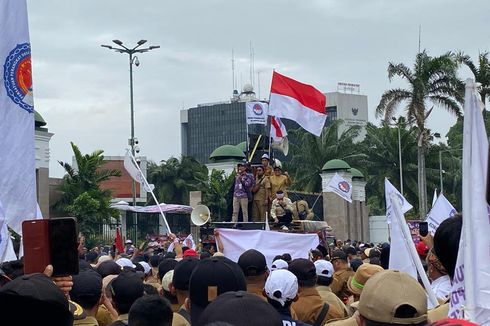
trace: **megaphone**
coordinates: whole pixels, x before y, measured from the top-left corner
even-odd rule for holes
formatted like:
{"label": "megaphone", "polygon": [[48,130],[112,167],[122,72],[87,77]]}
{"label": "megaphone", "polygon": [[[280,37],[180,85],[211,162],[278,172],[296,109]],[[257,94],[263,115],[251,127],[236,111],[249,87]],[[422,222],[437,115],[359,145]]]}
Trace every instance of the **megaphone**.
{"label": "megaphone", "polygon": [[288,138],[284,136],[280,142],[277,142],[273,141],[272,144],[272,148],[280,151],[286,156],[288,155],[289,149],[289,145]]}
{"label": "megaphone", "polygon": [[208,207],[204,205],[196,205],[191,214],[191,220],[193,224],[197,226],[201,226],[205,224],[209,221],[211,213]]}

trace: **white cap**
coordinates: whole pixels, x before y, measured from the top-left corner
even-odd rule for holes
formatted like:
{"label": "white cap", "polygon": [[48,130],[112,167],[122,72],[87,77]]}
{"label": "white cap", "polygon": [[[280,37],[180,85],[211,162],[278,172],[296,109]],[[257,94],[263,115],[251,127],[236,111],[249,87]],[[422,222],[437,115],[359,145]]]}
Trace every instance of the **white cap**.
{"label": "white cap", "polygon": [[274,261],[271,266],[271,271],[282,269],[288,270],[288,263],[285,261],[281,259],[278,259]]}
{"label": "white cap", "polygon": [[129,239],[125,241],[125,244],[132,244],[132,240]]}
{"label": "white cap", "polygon": [[112,257],[109,255],[102,255],[102,257],[101,255],[97,261],[96,267],[98,267],[101,263],[105,261],[112,260]]}
{"label": "white cap", "polygon": [[334,271],[334,269],[332,263],[328,261],[324,260],[318,260],[314,262],[314,263],[316,270],[317,277],[318,276],[329,277],[333,277]]}
{"label": "white cap", "polygon": [[287,300],[293,300],[297,296],[298,290],[298,282],[296,276],[288,270],[281,269],[275,270],[270,273],[265,283],[264,290],[268,298],[278,301],[283,307]]}
{"label": "white cap", "polygon": [[150,265],[146,262],[142,261],[137,263],[139,264],[144,268],[144,272],[146,276],[147,275],[150,273],[151,269]]}
{"label": "white cap", "polygon": [[134,268],[137,266],[133,264],[132,261],[127,258],[118,258],[120,259],[116,260],[116,263],[121,266],[121,268],[125,267],[129,267]]}
{"label": "white cap", "polygon": [[261,159],[265,159],[269,160],[270,158],[268,154],[266,153],[262,155],[261,158]]}
{"label": "white cap", "polygon": [[171,270],[167,272],[162,279],[162,287],[165,291],[170,292],[170,283],[172,283],[174,272],[174,270]]}

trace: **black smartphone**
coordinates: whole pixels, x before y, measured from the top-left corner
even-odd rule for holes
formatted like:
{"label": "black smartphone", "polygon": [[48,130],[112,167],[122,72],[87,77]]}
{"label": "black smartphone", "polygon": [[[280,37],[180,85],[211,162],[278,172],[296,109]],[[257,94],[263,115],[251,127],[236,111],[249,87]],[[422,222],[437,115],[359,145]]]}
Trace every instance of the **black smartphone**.
{"label": "black smartphone", "polygon": [[427,236],[429,231],[428,226],[428,222],[419,222],[419,235],[423,237]]}
{"label": "black smartphone", "polygon": [[65,217],[63,218],[53,218],[49,220],[49,231],[50,249],[51,263],[53,266],[53,276],[60,276],[75,275],[79,273],[78,244],[78,240],[77,223],[74,217]]}

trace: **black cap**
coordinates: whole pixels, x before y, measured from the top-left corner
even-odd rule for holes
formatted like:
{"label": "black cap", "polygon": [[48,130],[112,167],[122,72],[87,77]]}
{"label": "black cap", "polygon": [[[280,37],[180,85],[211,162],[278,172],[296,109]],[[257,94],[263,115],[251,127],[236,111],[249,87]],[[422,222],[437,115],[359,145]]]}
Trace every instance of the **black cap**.
{"label": "black cap", "polygon": [[93,251],[89,251],[85,256],[85,260],[90,263],[94,262],[95,263],[99,255],[97,252]]}
{"label": "black cap", "polygon": [[100,298],[102,290],[102,277],[98,273],[94,271],[87,270],[81,272],[77,275],[72,276],[73,280],[73,284],[72,289],[70,292],[70,297],[74,302],[80,303],[78,299],[86,297],[96,297]]}
{"label": "black cap", "polygon": [[101,276],[103,278],[109,275],[119,275],[121,272],[121,266],[116,263],[116,262],[112,260],[108,260],[103,262],[97,267],[97,271]]}
{"label": "black cap", "polygon": [[[0,307],[2,307],[2,311],[11,312],[2,315],[2,324],[13,324],[21,325],[30,319],[31,323],[34,319],[38,324],[61,325],[71,325],[73,321],[73,316],[70,311],[68,301],[62,291],[54,284],[50,278],[40,273],[23,275],[4,285],[0,290]],[[24,310],[21,314],[17,313],[20,309]]]}
{"label": "black cap", "polygon": [[206,325],[215,322],[224,322],[236,326],[261,325],[279,326],[283,325],[282,319],[278,312],[269,304],[264,300],[253,294],[242,291],[236,292],[229,292],[221,295],[209,305],[203,312],[197,325]]}
{"label": "black cap", "polygon": [[213,257],[199,262],[192,273],[189,284],[189,296],[191,303],[191,314],[192,324],[196,323],[200,315],[207,305],[218,296],[226,292],[233,291],[246,291],[246,283],[244,274],[238,264],[225,257]]}
{"label": "black cap", "polygon": [[125,270],[120,274],[110,283],[112,287],[114,300],[119,303],[132,303],[144,294],[143,282],[140,276],[137,272],[129,270]]}
{"label": "black cap", "polygon": [[178,262],[174,259],[170,258],[166,258],[162,260],[158,266],[158,275],[160,279],[164,277],[167,272],[174,269],[177,263]]}
{"label": "black cap", "polygon": [[316,278],[317,274],[316,273],[316,269],[314,263],[307,259],[299,258],[294,260],[290,263],[289,267],[289,271],[291,272],[297,277],[298,281],[307,281]]}
{"label": "black cap", "polygon": [[359,258],[357,258],[350,261],[350,266],[353,270],[355,273],[359,267],[359,266],[363,264],[363,261]]}
{"label": "black cap", "polygon": [[151,255],[149,262],[152,268],[153,267],[158,267],[160,260],[160,256],[158,255],[153,255],[152,257]]}
{"label": "black cap", "polygon": [[267,269],[267,265],[265,256],[260,252],[254,249],[249,249],[241,254],[238,260],[238,264],[241,268],[245,276],[255,276],[263,274]]}
{"label": "black cap", "polygon": [[177,289],[187,291],[189,288],[189,283],[191,275],[193,271],[199,262],[198,258],[192,257],[186,257],[176,264],[174,271],[172,282],[173,286]]}
{"label": "black cap", "polygon": [[330,261],[331,259],[332,263],[333,261],[339,259],[343,260],[347,262],[347,255],[344,251],[340,250],[336,250],[332,253]]}
{"label": "black cap", "polygon": [[355,247],[351,246],[344,246],[343,250],[347,255],[351,254],[352,255],[357,255],[357,251]]}

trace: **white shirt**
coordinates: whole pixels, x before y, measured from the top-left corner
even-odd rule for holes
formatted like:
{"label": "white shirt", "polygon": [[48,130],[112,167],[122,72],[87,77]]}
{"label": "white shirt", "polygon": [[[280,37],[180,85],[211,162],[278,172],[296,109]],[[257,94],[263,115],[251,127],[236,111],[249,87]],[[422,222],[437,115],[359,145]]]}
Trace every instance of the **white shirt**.
{"label": "white shirt", "polygon": [[448,297],[451,291],[451,284],[450,279],[448,275],[445,275],[438,278],[431,283],[431,286],[435,294],[438,299],[446,300]]}

